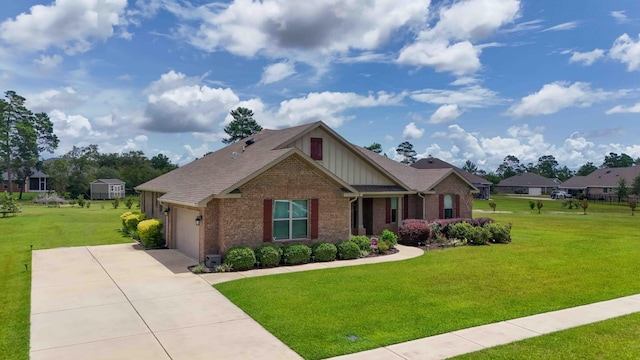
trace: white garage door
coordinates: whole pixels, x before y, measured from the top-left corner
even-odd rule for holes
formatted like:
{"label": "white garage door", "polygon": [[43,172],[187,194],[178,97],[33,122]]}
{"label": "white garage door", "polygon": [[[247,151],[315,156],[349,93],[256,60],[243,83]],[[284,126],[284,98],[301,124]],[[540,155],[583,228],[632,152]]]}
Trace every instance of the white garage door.
{"label": "white garage door", "polygon": [[542,195],[542,188],[538,188],[530,187],[529,190],[529,195]]}
{"label": "white garage door", "polygon": [[175,219],[173,230],[173,234],[175,241],[175,245],[177,249],[194,258],[199,259],[199,228],[195,223],[195,219],[200,213],[196,211],[179,208],[175,208]]}

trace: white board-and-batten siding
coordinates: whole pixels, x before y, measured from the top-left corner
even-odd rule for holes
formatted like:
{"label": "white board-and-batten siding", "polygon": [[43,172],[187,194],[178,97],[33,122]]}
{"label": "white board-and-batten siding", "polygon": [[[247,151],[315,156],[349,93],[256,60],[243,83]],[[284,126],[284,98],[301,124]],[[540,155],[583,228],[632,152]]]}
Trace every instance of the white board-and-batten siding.
{"label": "white board-and-batten siding", "polygon": [[395,183],[385,175],[367,163],[361,155],[355,153],[350,149],[345,146],[335,138],[321,129],[315,129],[307,134],[286,145],[285,147],[294,147],[304,152],[306,154],[310,156],[311,138],[323,138],[323,149],[322,159],[318,163],[349,184],[354,185],[395,185]]}

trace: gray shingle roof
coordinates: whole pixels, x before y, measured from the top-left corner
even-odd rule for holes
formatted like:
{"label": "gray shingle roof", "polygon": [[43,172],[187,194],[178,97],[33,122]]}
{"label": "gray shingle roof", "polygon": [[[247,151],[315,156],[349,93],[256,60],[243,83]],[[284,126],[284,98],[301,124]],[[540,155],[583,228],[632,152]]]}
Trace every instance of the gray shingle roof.
{"label": "gray shingle roof", "polygon": [[504,187],[555,187],[559,185],[556,179],[547,178],[535,173],[525,172],[502,180],[497,186]]}
{"label": "gray shingle roof", "polygon": [[454,169],[457,173],[465,178],[469,182],[475,185],[491,185],[491,182],[481,177],[457,167],[449,163],[437,158],[430,157],[428,158],[423,158],[419,160],[410,166],[420,169],[445,169],[450,168]]}
{"label": "gray shingle roof", "polygon": [[265,129],[256,134],[252,135],[254,141],[251,145],[247,146],[244,139],[218,150],[177,169],[151,180],[136,187],[137,190],[163,192],[162,200],[196,205],[213,196],[232,191],[231,187],[264,168],[268,165],[295,152],[293,148],[279,149],[274,149],[293,137],[317,124],[313,123],[281,130],[271,130]]}
{"label": "gray shingle roof", "polygon": [[[158,177],[136,187],[140,191],[151,191],[165,193],[158,199],[170,202],[201,206],[214,196],[233,192],[237,186],[285,158],[302,152],[294,148],[283,148],[295,138],[319,126],[323,126],[322,121],[280,130],[271,130],[265,129],[253,135],[253,144],[246,146],[246,139],[236,142],[206,156]],[[419,191],[428,191],[454,171],[450,169],[441,169],[423,170],[410,167],[349,143],[327,127],[329,132],[362,153],[364,159],[381,168],[400,183],[396,186],[381,188],[368,188],[367,192],[407,191],[405,187]],[[344,182],[341,187],[355,189]]]}
{"label": "gray shingle roof", "polygon": [[598,169],[589,175],[583,176],[575,176],[562,183],[559,187],[564,188],[572,188],[576,189],[592,187],[617,187],[621,178],[626,180],[627,185],[630,185],[634,178],[640,174],[640,166],[631,166],[633,167],[613,168],[606,168]]}
{"label": "gray shingle roof", "polygon": [[108,184],[122,184],[126,183],[122,180],[118,179],[98,179],[92,182],[93,183],[100,182]]}
{"label": "gray shingle roof", "polygon": [[471,183],[451,168],[431,169],[418,169],[401,163],[356,145],[357,149],[381,167],[394,175],[412,189],[416,191],[425,192],[431,191],[432,188],[445,179],[449,175],[454,174],[473,187]]}

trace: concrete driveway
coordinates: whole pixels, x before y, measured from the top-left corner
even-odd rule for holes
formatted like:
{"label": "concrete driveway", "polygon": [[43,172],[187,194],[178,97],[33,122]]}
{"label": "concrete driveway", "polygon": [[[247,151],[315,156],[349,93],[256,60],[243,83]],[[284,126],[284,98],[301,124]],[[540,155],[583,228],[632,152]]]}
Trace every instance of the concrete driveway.
{"label": "concrete driveway", "polygon": [[190,359],[300,359],[300,357],[214,289],[203,279],[188,272],[187,266],[194,264],[194,260],[174,250],[141,251],[135,244],[50,249],[34,251],[32,257],[31,324],[31,359]]}

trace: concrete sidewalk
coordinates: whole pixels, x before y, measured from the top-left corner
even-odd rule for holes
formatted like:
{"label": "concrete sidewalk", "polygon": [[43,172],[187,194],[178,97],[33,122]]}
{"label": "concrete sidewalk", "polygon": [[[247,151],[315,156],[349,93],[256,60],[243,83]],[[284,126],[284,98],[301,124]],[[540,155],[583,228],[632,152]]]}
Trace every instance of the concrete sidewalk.
{"label": "concrete sidewalk", "polygon": [[429,360],[444,359],[484,349],[571,328],[634,313],[640,312],[640,294],[556,311],[554,311],[461,330],[362,352],[331,358],[335,360]]}
{"label": "concrete sidewalk", "polygon": [[300,359],[299,356],[204,281],[187,270],[195,261],[174,250],[142,251],[133,244],[64,248],[34,251],[32,257],[31,326],[30,356],[32,360],[51,359]]}

